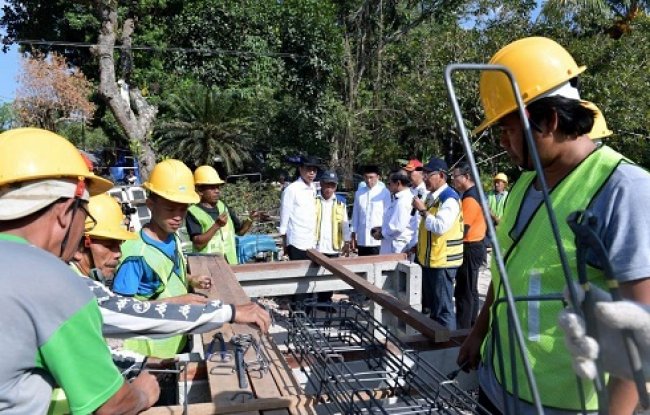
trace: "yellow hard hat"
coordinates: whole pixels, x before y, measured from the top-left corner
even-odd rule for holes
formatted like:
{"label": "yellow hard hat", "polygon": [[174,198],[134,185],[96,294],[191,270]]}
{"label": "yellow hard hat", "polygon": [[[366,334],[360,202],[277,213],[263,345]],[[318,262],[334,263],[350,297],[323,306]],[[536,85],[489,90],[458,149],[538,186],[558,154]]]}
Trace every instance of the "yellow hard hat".
{"label": "yellow hard hat", "polygon": [[594,103],[587,101],[582,101],[582,105],[587,108],[591,109],[595,113],[594,122],[592,129],[587,135],[593,140],[601,139],[612,135],[614,133],[608,129],[605,118],[600,110]]}
{"label": "yellow hard hat", "polygon": [[150,176],[148,181],[143,184],[144,188],[170,201],[179,203],[192,204],[198,203],[201,199],[194,189],[194,179],[191,171],[183,162],[173,159],[168,159],[156,164]]}
{"label": "yellow hard hat", "polygon": [[216,170],[213,167],[206,165],[197,168],[194,173],[194,185],[219,185],[225,183],[220,177]]}
{"label": "yellow hard hat", "polygon": [[[530,103],[537,98],[561,86],[584,71],[586,67],[577,65],[574,59],[563,47],[553,40],[542,37],[529,37],[512,42],[498,51],[488,63],[507,67],[512,72],[519,87],[522,100],[526,104]],[[476,134],[486,129],[517,108],[515,99],[510,81],[504,73],[496,71],[482,71],[480,78],[479,91],[486,118],[472,133]]]}
{"label": "yellow hard hat", "polygon": [[58,179],[62,178],[83,179],[88,191],[91,196],[106,192],[113,186],[112,182],[95,175],[92,171],[92,167],[75,146],[63,137],[50,131],[37,128],[16,128],[0,134],[0,187],[5,185],[42,179]]}
{"label": "yellow hard hat", "polygon": [[507,185],[508,183],[508,178],[506,174],[502,173],[499,173],[494,176],[493,181],[495,181],[499,180],[505,182]]}
{"label": "yellow hard hat", "polygon": [[[105,193],[90,198],[88,208],[89,214],[95,219],[96,224],[92,230],[86,233],[87,236],[108,239],[121,240],[121,241],[134,239],[138,238],[136,234],[127,230],[125,224],[125,218],[120,205],[113,197]],[[86,217],[86,224],[92,224],[92,218]]]}

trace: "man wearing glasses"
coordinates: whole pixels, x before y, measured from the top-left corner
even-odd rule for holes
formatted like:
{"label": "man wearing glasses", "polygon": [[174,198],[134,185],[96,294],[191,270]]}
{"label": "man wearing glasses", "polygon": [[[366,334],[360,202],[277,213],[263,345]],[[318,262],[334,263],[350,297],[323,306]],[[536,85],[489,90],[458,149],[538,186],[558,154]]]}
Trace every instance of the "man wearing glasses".
{"label": "man wearing glasses", "polygon": [[51,132],[34,128],[22,128],[8,131],[0,135],[0,260],[5,266],[0,273],[0,324],[4,334],[0,338],[0,348],[5,353],[0,365],[0,412],[23,413],[46,413],[54,384],[58,384],[66,393],[73,413],[137,413],[150,407],[159,397],[159,387],[155,377],[147,373],[140,374],[132,383],[125,382],[112,361],[101,332],[102,319],[96,301],[84,284],[61,260],[70,261],[84,232],[93,226],[93,220],[86,224],[88,197],[107,191],[112,183],[93,174],[89,165],[70,142]]}
{"label": "man wearing glasses", "polygon": [[442,325],[452,330],[456,328],[456,319],[454,311],[453,290],[455,276],[463,258],[463,218],[460,206],[460,198],[457,192],[447,185],[447,165],[444,160],[432,157],[423,168],[426,187],[431,193],[426,203],[421,199],[413,198],[412,206],[417,210],[422,217],[419,228],[418,235],[417,253],[418,263],[422,266],[423,292],[423,297],[429,304],[421,304],[430,310],[430,317]]}

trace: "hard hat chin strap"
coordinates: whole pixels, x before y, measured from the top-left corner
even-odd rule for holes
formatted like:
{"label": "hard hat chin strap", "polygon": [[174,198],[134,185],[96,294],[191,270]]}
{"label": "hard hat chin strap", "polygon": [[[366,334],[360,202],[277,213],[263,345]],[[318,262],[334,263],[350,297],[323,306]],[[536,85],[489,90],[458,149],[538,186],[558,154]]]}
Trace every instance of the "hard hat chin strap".
{"label": "hard hat chin strap", "polygon": [[72,215],[69,226],[68,226],[64,237],[61,244],[60,252],[58,256],[63,259],[65,249],[67,245],[69,238],[71,229],[77,212],[83,199],[82,198],[86,192],[86,188],[85,179],[82,177],[78,177],[78,181],[75,189],[74,196],[74,202],[71,208],[72,210]]}

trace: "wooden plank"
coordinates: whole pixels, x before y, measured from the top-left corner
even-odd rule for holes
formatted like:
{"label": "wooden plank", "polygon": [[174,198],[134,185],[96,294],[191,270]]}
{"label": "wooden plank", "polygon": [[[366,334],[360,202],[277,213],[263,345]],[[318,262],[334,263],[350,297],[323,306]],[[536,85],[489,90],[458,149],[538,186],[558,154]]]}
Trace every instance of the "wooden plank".
{"label": "wooden plank", "polygon": [[449,330],[421,313],[370,283],[344,267],[342,263],[333,261],[317,251],[310,248],[307,252],[308,257],[317,264],[327,269],[350,285],[364,294],[387,310],[394,314],[399,320],[404,322],[436,342],[441,342],[449,340]]}
{"label": "wooden plank", "polygon": [[[240,389],[237,374],[214,375],[211,371],[215,370],[219,373],[223,373],[223,369],[215,368],[221,364],[217,362],[208,362],[208,378],[213,402],[220,404],[219,407],[231,404],[234,397],[238,397],[238,393],[244,392],[251,392],[254,398],[244,402],[254,402],[261,399],[270,399],[282,396],[273,377],[269,372],[264,373],[254,370],[247,371],[248,388],[244,390]],[[222,256],[197,256],[189,258],[190,268],[193,274],[201,274],[210,276],[212,280],[212,288],[205,292],[209,298],[220,299],[226,303],[238,305],[248,303],[250,299],[239,284],[231,268]],[[251,326],[242,324],[230,324],[224,326],[221,330],[227,343],[236,334],[252,335],[256,341],[260,342],[259,330]],[[250,346],[244,357],[246,361],[254,361],[256,357],[254,349]],[[203,341],[206,345],[212,340],[213,332],[203,335]],[[234,354],[233,346],[229,344],[229,348]],[[281,414],[288,415],[288,411],[284,410]]]}
{"label": "wooden plank", "polygon": [[[218,405],[214,403],[201,403],[188,405],[188,412],[192,415],[216,415],[235,414],[239,415],[258,414],[259,411],[284,410],[295,407],[297,400],[292,397],[284,397],[282,398],[275,398],[257,399],[242,403],[232,403],[229,405]],[[154,407],[142,413],[148,415],[183,415],[183,406],[179,405],[174,406],[168,406]]]}

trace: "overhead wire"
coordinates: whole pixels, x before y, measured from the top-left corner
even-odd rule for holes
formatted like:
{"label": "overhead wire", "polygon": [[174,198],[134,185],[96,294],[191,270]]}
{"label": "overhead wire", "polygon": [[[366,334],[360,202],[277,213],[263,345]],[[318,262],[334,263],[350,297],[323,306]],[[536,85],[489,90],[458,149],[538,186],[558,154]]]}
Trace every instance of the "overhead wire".
{"label": "overhead wire", "polygon": [[[126,46],[124,45],[114,45],[112,49],[121,50],[128,49],[141,51],[158,52],[169,52],[192,53],[213,56],[223,55],[228,56],[244,56],[267,57],[291,58],[298,59],[309,59],[309,56],[286,52],[262,52],[246,50],[238,50],[215,48],[194,48],[178,47],[139,45]],[[66,41],[21,39],[12,41],[20,45],[41,46],[57,46],[75,48],[93,48],[99,45],[95,43]]]}

